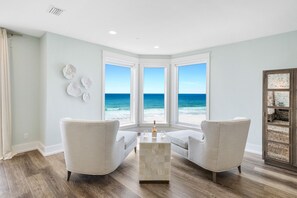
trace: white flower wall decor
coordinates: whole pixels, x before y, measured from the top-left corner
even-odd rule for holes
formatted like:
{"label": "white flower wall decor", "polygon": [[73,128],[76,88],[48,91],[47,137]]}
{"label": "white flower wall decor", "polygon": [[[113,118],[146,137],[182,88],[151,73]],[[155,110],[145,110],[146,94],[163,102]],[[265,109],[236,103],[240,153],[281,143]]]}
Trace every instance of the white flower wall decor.
{"label": "white flower wall decor", "polygon": [[85,89],[89,89],[91,87],[92,83],[91,79],[87,77],[86,78],[85,76],[81,78],[81,82]]}
{"label": "white flower wall decor", "polygon": [[82,97],[84,102],[89,102],[91,98],[90,99],[90,94],[87,92],[83,93],[83,96]]}
{"label": "white flower wall decor", "polygon": [[77,82],[72,82],[67,86],[67,90],[66,88],[68,94],[71,96],[76,97],[78,97],[82,95],[82,90]]}
{"label": "white flower wall decor", "polygon": [[70,80],[74,78],[76,74],[76,68],[72,65],[71,64],[67,64],[63,69],[63,74],[65,78]]}
{"label": "white flower wall decor", "polygon": [[91,97],[89,91],[86,90],[89,90],[92,84],[92,80],[88,77],[85,76],[81,77],[80,82],[79,84],[79,80],[78,78],[76,82],[75,79],[75,78],[77,70],[72,64],[67,64],[63,69],[63,74],[66,79],[71,80],[66,89],[66,93],[70,96],[75,97],[81,97],[82,101],[83,101],[86,103],[88,103],[90,101]]}

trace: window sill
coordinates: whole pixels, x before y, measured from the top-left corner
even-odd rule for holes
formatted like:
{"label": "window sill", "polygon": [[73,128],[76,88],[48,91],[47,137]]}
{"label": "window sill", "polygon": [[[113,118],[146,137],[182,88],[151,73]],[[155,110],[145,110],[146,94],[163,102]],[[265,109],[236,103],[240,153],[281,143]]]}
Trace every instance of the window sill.
{"label": "window sill", "polygon": [[[140,127],[152,127],[153,125],[153,123],[147,122],[142,122],[144,123],[140,123],[139,126]],[[163,122],[159,122],[155,125],[158,127],[169,127],[170,126],[169,123]]]}
{"label": "window sill", "polygon": [[121,130],[122,129],[127,129],[137,127],[137,124],[133,123],[128,123],[126,124],[120,125],[119,129]]}
{"label": "window sill", "polygon": [[186,128],[186,129],[201,130],[201,125],[197,125],[182,123],[175,123],[177,124],[172,124],[172,127],[183,129]]}

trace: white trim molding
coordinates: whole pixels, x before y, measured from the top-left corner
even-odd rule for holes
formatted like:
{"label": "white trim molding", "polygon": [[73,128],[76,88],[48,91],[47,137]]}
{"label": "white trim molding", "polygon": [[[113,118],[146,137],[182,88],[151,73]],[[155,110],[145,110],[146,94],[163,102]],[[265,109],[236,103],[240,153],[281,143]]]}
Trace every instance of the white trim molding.
{"label": "white trim molding", "polygon": [[44,156],[49,156],[55,154],[60,153],[64,151],[62,143],[54,145],[46,146],[40,142],[39,143],[37,148],[40,153]]}
{"label": "white trim molding", "polygon": [[209,63],[210,53],[210,52],[201,54],[194,55],[181,57],[175,58],[174,57],[171,61],[173,65],[176,64],[180,66],[192,64],[203,63],[207,62],[208,63]]}
{"label": "white trim molding", "polygon": [[21,153],[27,152],[29,151],[38,150],[43,156],[47,156],[55,154],[62,152],[63,152],[63,148],[62,144],[58,144],[54,145],[46,146],[40,142],[38,141],[34,141],[30,142],[21,144],[13,145],[12,147],[14,155]]}
{"label": "white trim molding", "polygon": [[247,143],[246,146],[245,151],[248,152],[260,155],[262,155],[262,145],[253,144],[251,143]]}
{"label": "white trim molding", "polygon": [[163,66],[169,66],[171,62],[171,59],[152,59],[144,58],[140,58],[139,60],[139,64],[144,65],[146,67],[154,67],[154,66],[158,67]]}
{"label": "white trim molding", "polygon": [[[48,156],[63,152],[64,152],[63,146],[62,143],[54,145],[46,146],[40,142],[38,141],[34,141],[30,142],[21,144],[14,145],[12,146],[14,155],[30,151],[37,150],[44,156]],[[249,143],[247,142],[245,150],[245,152],[253,153],[258,155],[262,155],[262,147],[261,145]],[[175,131],[181,129],[185,129],[189,127],[177,127],[171,128],[173,127],[169,127],[167,128],[163,128],[163,129]],[[141,131],[144,129],[146,129],[146,127],[137,127],[132,129],[134,129],[134,131]]]}
{"label": "white trim molding", "polygon": [[102,59],[104,64],[113,64],[123,66],[129,66],[127,67],[133,66],[137,66],[138,64],[138,58],[130,56],[120,54],[107,51],[102,51]]}
{"label": "white trim molding", "polygon": [[38,148],[39,143],[38,141],[35,141],[31,142],[25,143],[14,145],[12,147],[13,153],[16,154],[22,153],[30,151],[35,150]]}

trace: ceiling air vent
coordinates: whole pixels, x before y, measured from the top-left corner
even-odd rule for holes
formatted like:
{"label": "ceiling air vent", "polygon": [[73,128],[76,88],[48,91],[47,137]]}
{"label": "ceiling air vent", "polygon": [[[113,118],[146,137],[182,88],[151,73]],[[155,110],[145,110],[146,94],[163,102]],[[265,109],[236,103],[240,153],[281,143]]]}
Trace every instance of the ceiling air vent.
{"label": "ceiling air vent", "polygon": [[48,12],[51,14],[58,16],[62,14],[64,10],[53,6],[51,6]]}

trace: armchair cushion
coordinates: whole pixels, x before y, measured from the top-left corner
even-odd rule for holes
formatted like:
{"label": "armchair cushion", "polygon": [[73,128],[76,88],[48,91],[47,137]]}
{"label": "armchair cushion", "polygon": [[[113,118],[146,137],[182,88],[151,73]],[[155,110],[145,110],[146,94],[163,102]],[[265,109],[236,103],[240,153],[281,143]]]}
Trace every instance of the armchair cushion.
{"label": "armchair cushion", "polygon": [[118,131],[116,139],[117,141],[122,137],[124,137],[125,149],[127,149],[137,138],[137,132],[127,131]]}
{"label": "armchair cushion", "polygon": [[171,139],[171,143],[172,143],[181,147],[185,149],[188,149],[189,136],[190,136],[196,139],[201,140],[203,139],[204,135],[202,132],[200,132],[192,130],[178,130],[180,131],[171,132],[167,133],[167,136]]}

